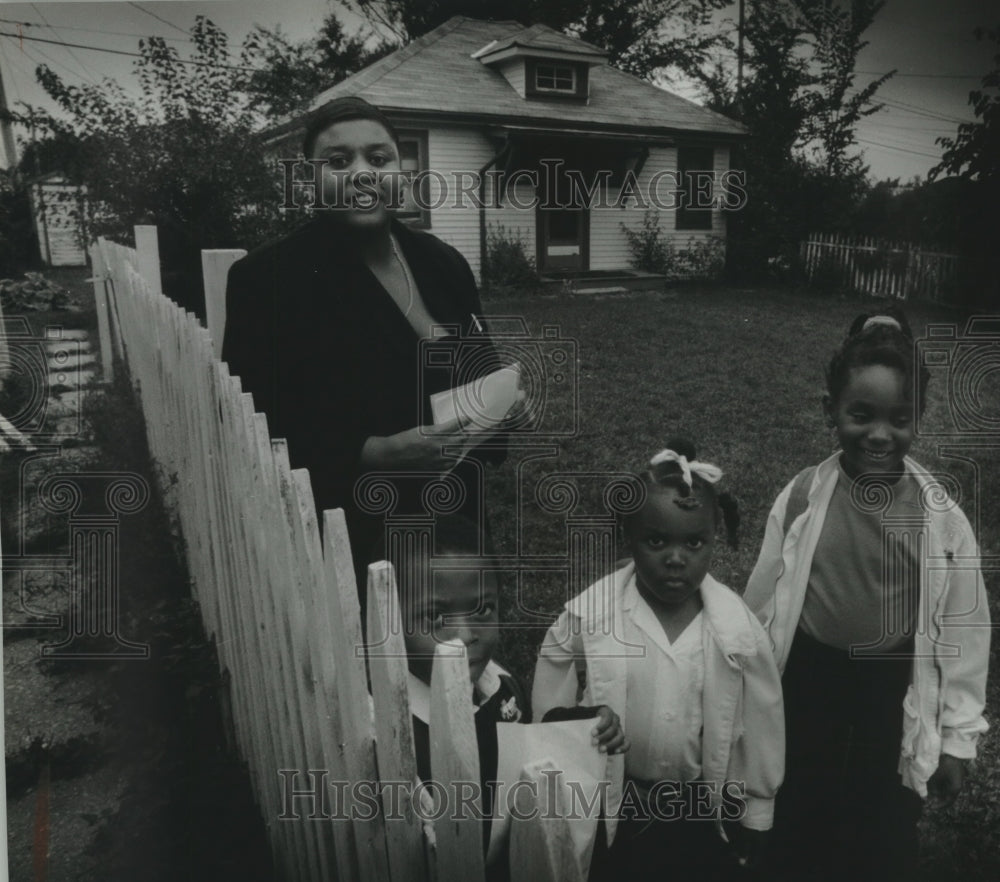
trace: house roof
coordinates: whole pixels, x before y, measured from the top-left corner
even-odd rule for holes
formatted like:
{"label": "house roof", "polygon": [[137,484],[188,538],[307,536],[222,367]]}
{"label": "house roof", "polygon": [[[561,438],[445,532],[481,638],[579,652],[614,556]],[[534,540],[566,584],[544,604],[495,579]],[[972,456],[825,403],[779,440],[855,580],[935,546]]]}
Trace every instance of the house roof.
{"label": "house roof", "polygon": [[[602,58],[608,56],[606,51],[583,40],[569,36],[544,25],[534,25],[528,28],[523,28],[515,22],[511,22],[519,31],[504,39],[498,39],[485,55],[496,53],[514,47],[519,47],[591,55]],[[509,24],[507,23],[490,23],[494,24]]]}
{"label": "house roof", "polygon": [[[514,21],[486,21],[457,16],[317,96],[309,109],[314,110],[343,95],[357,95],[395,115],[451,117],[466,121],[499,124],[507,122],[540,127],[652,133],[663,136],[684,133],[732,138],[747,134],[745,128],[737,122],[605,64],[591,66],[589,99],[585,104],[557,98],[522,98],[500,73],[472,56],[494,41],[487,54],[516,45],[593,55],[603,52],[595,47],[540,24],[527,28]],[[301,117],[271,131],[278,137],[304,125]]]}

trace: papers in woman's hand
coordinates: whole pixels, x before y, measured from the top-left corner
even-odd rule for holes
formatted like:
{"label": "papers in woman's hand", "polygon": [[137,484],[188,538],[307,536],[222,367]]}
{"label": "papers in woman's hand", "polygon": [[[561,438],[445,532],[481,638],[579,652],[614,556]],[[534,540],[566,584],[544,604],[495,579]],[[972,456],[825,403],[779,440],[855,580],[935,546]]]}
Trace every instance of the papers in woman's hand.
{"label": "papers in woman's hand", "polygon": [[464,385],[434,394],[430,399],[433,419],[436,426],[457,420],[461,425],[460,431],[466,440],[462,456],[495,433],[515,404],[521,399],[523,394],[520,390],[520,367],[516,364],[495,371]]}

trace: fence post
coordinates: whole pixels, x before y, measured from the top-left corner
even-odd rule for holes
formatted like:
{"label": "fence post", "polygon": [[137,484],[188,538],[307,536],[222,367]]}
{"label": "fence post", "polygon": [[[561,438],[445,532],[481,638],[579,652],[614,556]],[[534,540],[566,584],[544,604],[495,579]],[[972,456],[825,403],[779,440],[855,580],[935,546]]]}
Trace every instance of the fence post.
{"label": "fence post", "polygon": [[108,311],[109,300],[107,296],[106,285],[106,279],[107,271],[101,249],[95,243],[89,249],[91,262],[98,327],[102,377],[105,382],[110,383],[114,380],[112,349]]}
{"label": "fence post", "polygon": [[[105,285],[104,289],[107,301],[107,309],[108,327],[110,344],[109,348],[110,356],[113,361],[116,356],[124,362],[125,358],[118,302],[118,286],[123,286],[125,273],[122,256],[115,249],[120,247],[103,239],[97,239],[96,249],[100,254],[105,277]],[[131,373],[131,365],[125,365],[126,377]]]}
{"label": "fence post", "polygon": [[149,291],[153,294],[162,294],[162,288],[159,253],[157,229],[156,225],[136,225],[134,229],[138,264],[137,270],[146,282]]}
{"label": "fence post", "polygon": [[222,348],[226,318],[226,305],[225,298],[228,272],[232,264],[247,254],[246,249],[203,249],[201,253],[204,289],[206,324],[212,339],[214,356],[221,360]]}
{"label": "fence post", "polygon": [[908,300],[911,296],[917,293],[913,290],[918,279],[917,268],[918,252],[909,241],[906,247],[907,259],[903,285],[903,289],[901,293],[901,299]]}

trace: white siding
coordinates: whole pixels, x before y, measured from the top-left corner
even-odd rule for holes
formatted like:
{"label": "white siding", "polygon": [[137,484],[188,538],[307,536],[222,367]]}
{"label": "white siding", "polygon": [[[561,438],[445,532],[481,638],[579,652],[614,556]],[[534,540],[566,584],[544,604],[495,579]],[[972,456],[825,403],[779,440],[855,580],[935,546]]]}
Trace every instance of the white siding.
{"label": "white siding", "polygon": [[523,98],[526,96],[526,86],[525,63],[524,58],[512,58],[498,64],[496,68],[507,80],[515,91]]}
{"label": "white siding", "polygon": [[[459,250],[467,260],[480,283],[480,213],[478,207],[478,188],[471,184],[481,169],[496,155],[496,148],[480,130],[460,127],[434,127],[428,131],[429,166],[436,174],[430,177],[428,200],[432,207],[430,232]],[[526,255],[535,257],[534,189],[526,185],[518,185],[517,198],[526,209],[509,203],[498,209],[486,208],[487,231],[504,225],[508,234],[515,234],[524,242]],[[493,202],[493,179],[488,179],[486,194],[487,206]]]}
{"label": "white siding", "polygon": [[[428,167],[436,173],[430,179],[428,196],[432,207],[430,232],[459,250],[467,260],[478,280],[480,264],[480,225],[477,203],[478,188],[471,183],[480,170],[495,154],[495,148],[482,132],[471,128],[455,127],[434,127],[428,131]],[[463,186],[472,193],[463,195],[459,192]]]}
{"label": "white siding", "polygon": [[[646,209],[633,198],[626,207],[595,208],[591,213],[590,268],[594,270],[629,269],[631,257],[622,224],[633,230],[641,228]],[[719,209],[714,209],[712,231],[685,231],[676,229],[676,212],[670,208],[656,209],[660,215],[659,226],[664,238],[680,250],[700,241],[720,238],[724,244],[726,232],[724,212]],[[652,148],[638,179],[638,191],[646,200],[653,177],[662,172],[677,172],[677,150],[673,147]],[[729,169],[729,148],[716,146],[714,150],[714,167],[717,185],[720,174]],[[671,180],[660,177],[660,200],[667,200]],[[613,204],[619,193],[613,189],[607,201]]]}
{"label": "white siding", "polygon": [[[495,154],[494,146],[481,131],[471,127],[435,126],[428,131],[428,166],[435,174],[429,178],[428,196],[432,206],[430,231],[459,250],[468,261],[480,283],[480,217],[477,205],[478,189],[472,183],[479,171]],[[593,207],[590,217],[590,270],[626,270],[631,268],[631,257],[622,224],[637,230],[641,225],[646,208],[631,199],[626,207]],[[536,231],[533,189],[527,183],[517,186],[518,206],[512,199],[499,209],[487,208],[486,215],[488,232],[502,225],[508,235],[516,235],[524,244],[526,254],[536,259]],[[714,209],[712,231],[677,231],[673,208],[659,209],[661,231],[677,250],[689,248],[696,243],[717,239],[724,248],[726,231],[725,211]],[[658,147],[651,150],[639,177],[639,191],[646,199],[653,176],[665,171],[677,172],[677,148]],[[729,148],[716,145],[714,152],[716,179],[729,168]],[[661,178],[661,196],[665,199],[672,182]],[[619,194],[614,188],[605,201],[614,204]],[[487,205],[492,201],[492,179],[487,185]],[[472,193],[460,193],[463,186]]]}

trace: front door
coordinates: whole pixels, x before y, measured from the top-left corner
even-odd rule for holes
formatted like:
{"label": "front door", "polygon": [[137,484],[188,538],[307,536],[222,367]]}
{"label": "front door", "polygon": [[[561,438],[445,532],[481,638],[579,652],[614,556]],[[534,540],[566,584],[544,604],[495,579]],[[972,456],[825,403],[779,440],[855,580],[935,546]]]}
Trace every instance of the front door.
{"label": "front door", "polygon": [[588,247],[589,230],[588,208],[554,208],[548,209],[538,208],[536,218],[538,233],[538,268],[540,272],[571,271],[587,270],[589,263]]}

